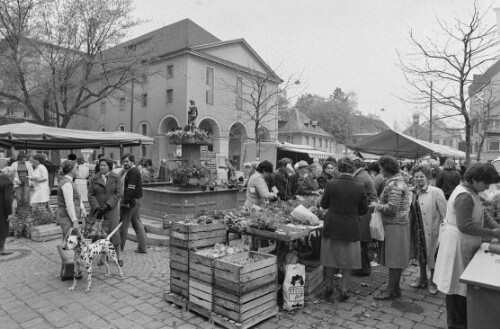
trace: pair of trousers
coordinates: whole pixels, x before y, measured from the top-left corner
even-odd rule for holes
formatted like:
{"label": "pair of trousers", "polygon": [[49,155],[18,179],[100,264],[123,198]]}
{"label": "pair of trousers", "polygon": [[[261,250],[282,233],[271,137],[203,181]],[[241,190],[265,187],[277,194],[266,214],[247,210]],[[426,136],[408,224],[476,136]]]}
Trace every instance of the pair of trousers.
{"label": "pair of trousers", "polygon": [[131,223],[136,234],[138,243],[138,247],[139,251],[143,252],[147,251],[147,238],[145,229],[140,218],[140,199],[136,199],[136,202],[134,206],[129,208],[125,207],[121,207],[120,212],[120,219],[122,223],[120,230],[121,246],[121,250],[124,250],[125,245],[127,238],[128,228]]}
{"label": "pair of trousers", "polygon": [[28,183],[24,183],[24,184],[20,186],[15,188],[15,192],[18,204],[18,207],[21,206],[29,207],[30,203],[30,196],[31,188]]}
{"label": "pair of trousers", "polygon": [[445,301],[446,303],[447,321],[448,329],[467,329],[467,308],[466,297],[459,295],[446,295]]}

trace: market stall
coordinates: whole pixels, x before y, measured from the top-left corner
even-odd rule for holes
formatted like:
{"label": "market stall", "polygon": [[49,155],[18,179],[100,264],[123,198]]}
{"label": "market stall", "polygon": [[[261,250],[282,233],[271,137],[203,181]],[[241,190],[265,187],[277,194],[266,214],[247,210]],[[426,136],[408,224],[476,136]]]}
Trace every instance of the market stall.
{"label": "market stall", "polygon": [[139,134],[128,132],[117,131],[113,132],[103,132],[62,128],[34,124],[27,122],[22,123],[5,125],[0,126],[0,146],[8,148],[42,150],[72,150],[88,148],[113,147],[123,147],[145,145],[149,145],[155,143],[152,138]]}
{"label": "market stall", "polygon": [[465,159],[465,153],[448,146],[433,143],[418,139],[389,129],[369,138],[362,140],[354,145],[348,145],[349,148],[355,151],[363,153],[368,153],[376,155],[389,155],[398,158],[403,158],[414,159],[421,158],[428,155],[443,157],[451,157],[455,159]]}
{"label": "market stall", "polygon": [[495,323],[500,324],[500,314],[497,309],[500,304],[500,255],[497,253],[500,252],[500,244],[497,243],[490,246],[490,243],[483,243],[463,273],[460,278],[461,282],[467,284],[467,320],[469,328],[481,329],[492,328],[496,326]]}

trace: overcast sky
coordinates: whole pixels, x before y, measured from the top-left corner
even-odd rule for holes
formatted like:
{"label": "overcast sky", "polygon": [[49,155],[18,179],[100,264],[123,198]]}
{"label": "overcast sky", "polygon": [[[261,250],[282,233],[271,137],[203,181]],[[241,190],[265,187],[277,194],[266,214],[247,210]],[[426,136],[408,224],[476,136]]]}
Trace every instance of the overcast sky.
{"label": "overcast sky", "polygon": [[[410,120],[415,106],[397,99],[406,95],[405,83],[399,67],[396,50],[409,52],[408,35],[411,28],[417,36],[434,36],[437,29],[436,17],[450,22],[457,17],[469,17],[473,0],[249,0],[136,0],[137,7],[136,16],[150,21],[131,31],[132,38],[186,18],[190,19],[220,39],[227,40],[243,38],[273,67],[279,67],[277,73],[283,78],[301,75],[299,88],[296,92],[305,92],[327,97],[337,87],[357,93],[360,111],[366,114],[371,113],[379,115],[392,128],[396,119],[402,129]],[[500,7],[494,0],[476,0],[480,8]],[[497,23],[492,9],[484,18],[489,25]]]}

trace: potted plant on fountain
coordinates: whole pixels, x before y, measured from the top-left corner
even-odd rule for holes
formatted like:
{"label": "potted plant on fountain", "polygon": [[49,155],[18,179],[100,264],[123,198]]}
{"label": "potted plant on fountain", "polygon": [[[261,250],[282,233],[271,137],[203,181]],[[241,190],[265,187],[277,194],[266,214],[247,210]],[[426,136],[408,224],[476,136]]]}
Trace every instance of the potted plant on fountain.
{"label": "potted plant on fountain", "polygon": [[177,129],[167,133],[166,135],[169,139],[170,143],[178,145],[183,144],[207,144],[211,143],[212,136],[206,131],[194,126],[187,125],[182,129]]}

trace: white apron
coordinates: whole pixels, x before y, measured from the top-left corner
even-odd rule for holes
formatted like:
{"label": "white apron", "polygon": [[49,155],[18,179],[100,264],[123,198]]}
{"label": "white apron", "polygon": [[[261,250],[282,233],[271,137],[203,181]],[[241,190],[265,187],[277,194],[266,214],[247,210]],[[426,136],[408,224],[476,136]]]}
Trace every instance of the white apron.
{"label": "white apron", "polygon": [[49,176],[48,177],[48,172],[45,166],[40,163],[33,171],[32,176],[33,178],[46,179],[42,182],[31,181],[33,182],[33,193],[31,197],[30,204],[49,202],[50,198],[50,188],[48,180]]}
{"label": "white apron", "polygon": [[454,207],[455,198],[459,194],[465,192],[472,196],[474,207],[472,216],[473,222],[480,222],[482,226],[484,222],[484,209],[477,194],[471,192],[460,184],[451,195],[448,201],[448,205],[444,228],[440,240],[440,244],[435,267],[435,271],[433,280],[439,291],[449,295],[457,295],[466,296],[467,288],[465,284],[459,282],[460,277],[481,245],[482,238],[465,234],[460,232],[456,224],[456,215]]}

